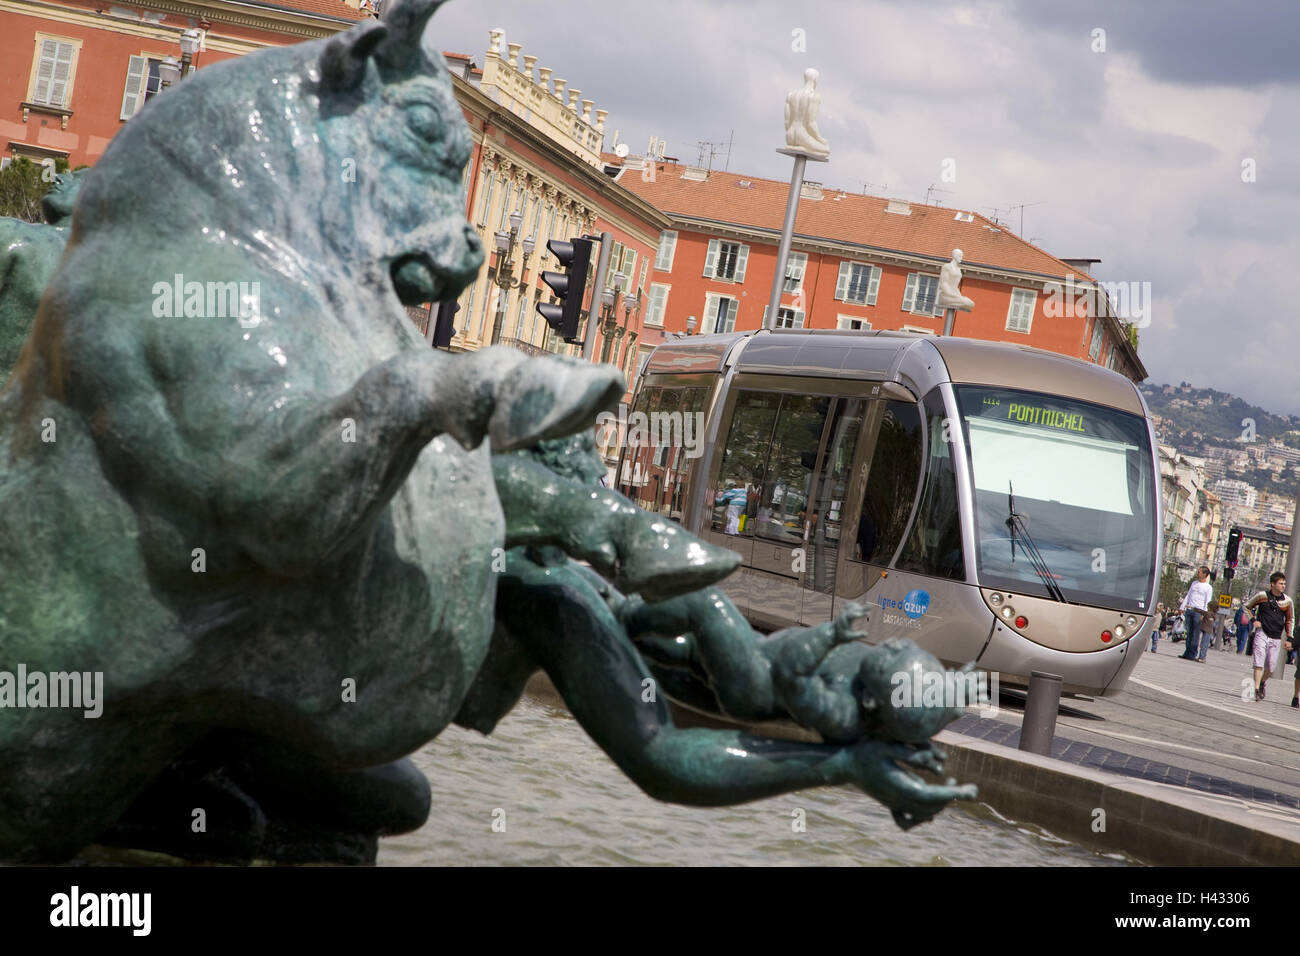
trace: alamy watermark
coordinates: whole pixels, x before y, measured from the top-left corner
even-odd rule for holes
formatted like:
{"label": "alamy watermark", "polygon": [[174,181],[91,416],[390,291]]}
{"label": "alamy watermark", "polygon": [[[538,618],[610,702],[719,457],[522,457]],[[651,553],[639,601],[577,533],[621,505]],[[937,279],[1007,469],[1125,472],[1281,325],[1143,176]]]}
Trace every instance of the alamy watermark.
{"label": "alamy watermark", "polygon": [[152,308],[153,316],[160,318],[238,318],[242,327],[251,327],[258,323],[260,312],[260,282],[210,281],[206,282],[186,281],[182,273],[176,273],[171,281],[155,282],[151,290],[154,297]]}
{"label": "alamy watermark", "polygon": [[1116,317],[1139,328],[1150,326],[1152,290],[1150,281],[1132,281],[1122,282],[1077,280],[1073,273],[1066,275],[1064,283],[1053,283],[1045,297],[1043,310],[1046,317],[1083,317],[1100,315],[1104,311],[1101,306],[1104,295]]}
{"label": "alamy watermark", "polygon": [[700,457],[703,453],[703,436],[705,417],[704,412],[630,412],[623,406],[615,416],[612,412],[603,412],[597,416],[596,444],[608,448],[621,434],[627,447],[642,447],[681,446],[687,459]]}
{"label": "alamy watermark", "polygon": [[892,690],[890,699],[891,705],[897,709],[912,708],[964,708],[971,706],[978,708],[980,718],[996,717],[999,711],[999,679],[997,674],[983,671],[932,671],[909,670],[894,673],[891,677]]}
{"label": "alamy watermark", "polygon": [[25,664],[19,664],[16,673],[0,670],[0,708],[63,708],[84,709],[84,718],[95,719],[102,715],[104,672],[29,672]]}

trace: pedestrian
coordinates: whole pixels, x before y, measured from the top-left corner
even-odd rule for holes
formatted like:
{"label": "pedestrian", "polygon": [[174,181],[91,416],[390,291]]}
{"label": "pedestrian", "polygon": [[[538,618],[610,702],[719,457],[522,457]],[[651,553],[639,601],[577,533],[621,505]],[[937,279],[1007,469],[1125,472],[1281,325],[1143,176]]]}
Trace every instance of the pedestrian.
{"label": "pedestrian", "polygon": [[1205,613],[1212,597],[1212,588],[1208,582],[1210,571],[1209,567],[1202,565],[1197,572],[1196,578],[1190,585],[1179,607],[1185,618],[1186,638],[1186,647],[1181,659],[1205,661],[1198,657],[1199,645],[1198,641]]}
{"label": "pedestrian", "polygon": [[1244,653],[1251,632],[1252,618],[1244,606],[1239,607],[1236,620],[1237,654]]}
{"label": "pedestrian", "polygon": [[1161,634],[1168,625],[1168,615],[1167,610],[1162,603],[1158,603],[1156,609],[1156,613],[1151,635],[1151,643],[1150,652],[1156,653],[1158,641]]}
{"label": "pedestrian", "polygon": [[[1245,605],[1248,610],[1258,608],[1255,613],[1261,632],[1254,636],[1253,670],[1257,701],[1265,699],[1266,670],[1270,675],[1276,667],[1281,645],[1285,641],[1289,651],[1293,627],[1293,603],[1286,593],[1286,579],[1283,572],[1274,572],[1270,577],[1270,590],[1259,593]],[[1291,705],[1300,708],[1300,682]]]}

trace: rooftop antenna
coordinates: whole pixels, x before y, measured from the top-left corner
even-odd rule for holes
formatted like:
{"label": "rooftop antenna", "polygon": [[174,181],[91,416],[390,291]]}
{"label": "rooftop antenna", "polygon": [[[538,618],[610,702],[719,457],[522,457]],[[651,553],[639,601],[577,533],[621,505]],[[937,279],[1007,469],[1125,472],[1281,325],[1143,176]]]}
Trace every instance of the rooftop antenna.
{"label": "rooftop antenna", "polygon": [[887,195],[889,187],[888,184],[875,184],[867,181],[857,180],[863,186],[863,195],[868,195],[868,189],[875,190],[880,195]]}
{"label": "rooftop antenna", "polygon": [[[707,169],[712,170],[714,160],[716,156],[720,151],[719,147],[725,145],[721,142],[705,141],[697,141],[695,145],[698,147],[697,162],[697,166],[705,166],[705,154],[708,153]],[[728,143],[728,162],[730,148]]]}
{"label": "rooftop antenna", "polygon": [[927,189],[926,194],[925,205],[931,205],[931,195],[934,193],[950,193],[953,191],[940,188],[935,184],[931,184]]}
{"label": "rooftop antenna", "polygon": [[1017,234],[1023,237],[1024,233],[1024,208],[1043,204],[1047,201],[1037,201],[1039,202],[1025,203],[1010,206],[1008,211],[1019,209],[1020,213],[1020,227]]}

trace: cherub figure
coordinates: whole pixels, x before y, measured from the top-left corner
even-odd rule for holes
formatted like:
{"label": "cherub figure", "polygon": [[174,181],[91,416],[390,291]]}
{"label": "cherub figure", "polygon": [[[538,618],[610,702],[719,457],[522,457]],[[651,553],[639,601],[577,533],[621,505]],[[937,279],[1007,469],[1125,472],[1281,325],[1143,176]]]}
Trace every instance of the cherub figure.
{"label": "cherub figure", "polygon": [[686,682],[703,680],[723,712],[738,719],[757,720],[789,716],[833,743],[850,743],[871,736],[922,744],[962,713],[959,707],[925,706],[907,696],[908,707],[894,706],[894,689],[904,684],[918,687],[929,673],[945,674],[941,662],[911,642],[892,638],[875,647],[862,642],[866,634],[853,629],[853,622],[868,616],[867,610],[853,603],[833,621],[812,627],[792,627],[764,637],[751,629],[721,590],[708,588],[655,604],[630,598],[620,613],[639,648],[656,664],[688,672],[680,678]]}

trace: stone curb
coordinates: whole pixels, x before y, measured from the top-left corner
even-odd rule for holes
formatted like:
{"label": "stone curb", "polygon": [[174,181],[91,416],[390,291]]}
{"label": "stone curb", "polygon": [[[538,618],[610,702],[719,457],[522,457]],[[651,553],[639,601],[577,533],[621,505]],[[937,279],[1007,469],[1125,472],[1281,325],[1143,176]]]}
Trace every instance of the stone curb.
{"label": "stone curb", "polygon": [[[1056,835],[1103,852],[1121,852],[1148,864],[1188,866],[1300,866],[1300,814],[1229,797],[1104,772],[945,731],[934,738],[949,754],[944,774],[978,785],[980,799],[1008,818],[1037,825]],[[1104,821],[1104,831],[1093,830]]]}

